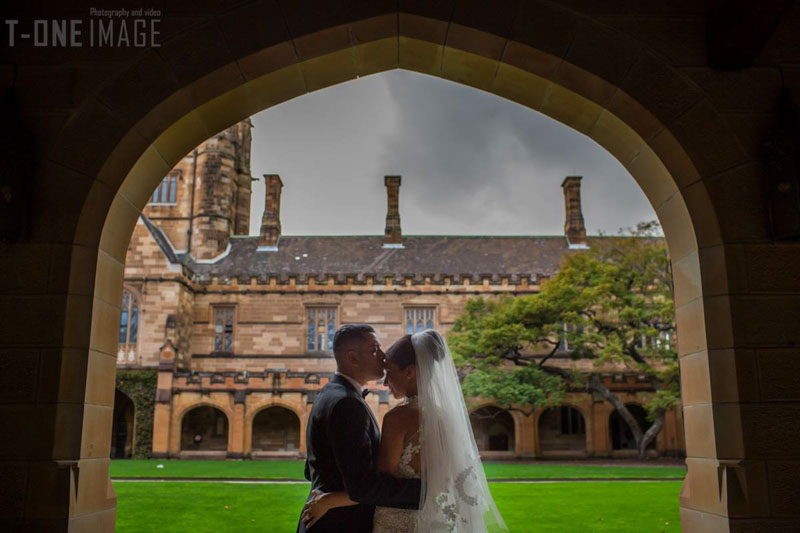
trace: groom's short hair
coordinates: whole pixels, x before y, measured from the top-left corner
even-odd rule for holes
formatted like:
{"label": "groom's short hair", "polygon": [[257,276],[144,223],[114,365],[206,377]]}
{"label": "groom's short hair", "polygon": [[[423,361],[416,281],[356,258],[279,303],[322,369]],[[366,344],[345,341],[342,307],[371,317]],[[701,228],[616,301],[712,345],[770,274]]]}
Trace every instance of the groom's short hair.
{"label": "groom's short hair", "polygon": [[372,326],[365,324],[347,324],[342,326],[335,332],[333,342],[333,349],[334,355],[337,359],[343,355],[353,341],[363,340],[367,335],[376,332]]}

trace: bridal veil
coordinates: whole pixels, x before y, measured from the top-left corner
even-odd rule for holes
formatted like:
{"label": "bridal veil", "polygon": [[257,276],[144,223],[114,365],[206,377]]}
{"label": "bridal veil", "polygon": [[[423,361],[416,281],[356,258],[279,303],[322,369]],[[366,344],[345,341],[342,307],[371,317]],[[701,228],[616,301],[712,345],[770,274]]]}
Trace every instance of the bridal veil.
{"label": "bridal veil", "polygon": [[508,531],[490,494],[472,431],[457,372],[444,338],[433,329],[412,335],[411,339],[416,355],[418,403],[420,409],[421,451],[421,470],[422,488],[417,526],[417,531],[429,533],[479,533]]}

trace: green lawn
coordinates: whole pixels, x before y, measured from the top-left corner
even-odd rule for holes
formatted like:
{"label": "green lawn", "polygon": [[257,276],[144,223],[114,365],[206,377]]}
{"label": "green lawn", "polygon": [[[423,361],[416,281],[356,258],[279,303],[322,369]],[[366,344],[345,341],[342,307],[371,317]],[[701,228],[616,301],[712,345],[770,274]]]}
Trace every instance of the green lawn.
{"label": "green lawn", "polygon": [[[288,532],[295,531],[298,514],[308,490],[308,484],[268,485],[213,483],[153,482],[114,482],[118,499],[116,531],[120,533],[149,532]],[[490,483],[495,500],[511,532],[671,532],[680,532],[678,498],[681,482],[626,482],[518,483]]]}
{"label": "green lawn", "polygon": [[[303,479],[303,461],[264,461],[146,460],[112,460],[110,473],[112,477],[144,477],[231,478],[292,479]],[[686,469],[681,466],[654,466],[650,467],[622,466],[563,465],[544,462],[522,463],[484,463],[487,479],[539,479],[562,478],[630,478],[645,477],[683,479]],[[160,463],[164,468],[157,468]]]}

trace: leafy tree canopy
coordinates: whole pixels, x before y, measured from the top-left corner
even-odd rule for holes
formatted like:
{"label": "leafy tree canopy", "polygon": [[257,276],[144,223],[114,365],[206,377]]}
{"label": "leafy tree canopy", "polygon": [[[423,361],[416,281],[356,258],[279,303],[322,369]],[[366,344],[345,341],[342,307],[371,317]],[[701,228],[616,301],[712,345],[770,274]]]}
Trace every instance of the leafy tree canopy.
{"label": "leafy tree canopy", "polygon": [[647,376],[656,391],[646,406],[650,419],[658,422],[655,435],[663,422],[663,412],[679,404],[679,382],[670,263],[664,240],[656,235],[658,224],[651,221],[617,236],[594,239],[590,250],[569,252],[564,258],[557,274],[551,280],[544,280],[539,293],[521,297],[506,296],[494,299],[475,298],[470,300],[449,335],[449,342],[458,365],[465,377],[463,387],[466,395],[492,398],[507,409],[525,405],[529,408],[558,404],[562,400],[566,384],[599,392],[614,405],[629,424],[636,421],[619,399],[604,386],[597,372],[579,374],[563,365],[556,365],[553,356],[565,352],[574,360],[590,360],[598,371],[604,368],[633,371]]}

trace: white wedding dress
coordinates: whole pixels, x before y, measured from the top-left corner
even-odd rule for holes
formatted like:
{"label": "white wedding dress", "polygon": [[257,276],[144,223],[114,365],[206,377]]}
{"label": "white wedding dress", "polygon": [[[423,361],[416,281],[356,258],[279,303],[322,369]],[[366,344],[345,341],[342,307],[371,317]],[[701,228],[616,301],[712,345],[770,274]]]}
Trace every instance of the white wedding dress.
{"label": "white wedding dress", "polygon": [[[478,452],[453,359],[443,337],[433,329],[412,335],[411,339],[416,354],[417,388],[420,417],[419,444],[407,443],[394,476],[407,478],[420,477],[422,486],[419,511],[382,508],[375,508],[374,533],[491,533],[508,531],[490,493]],[[416,473],[410,465],[416,453],[420,454],[421,471]]]}
{"label": "white wedding dress", "polygon": [[[375,512],[373,526],[373,533],[417,533],[417,511],[377,506]],[[412,437],[404,448],[399,462],[392,476],[399,478],[420,478],[420,473],[414,470],[411,464],[413,460],[420,452],[421,445]],[[419,431],[413,436],[418,437]]]}

